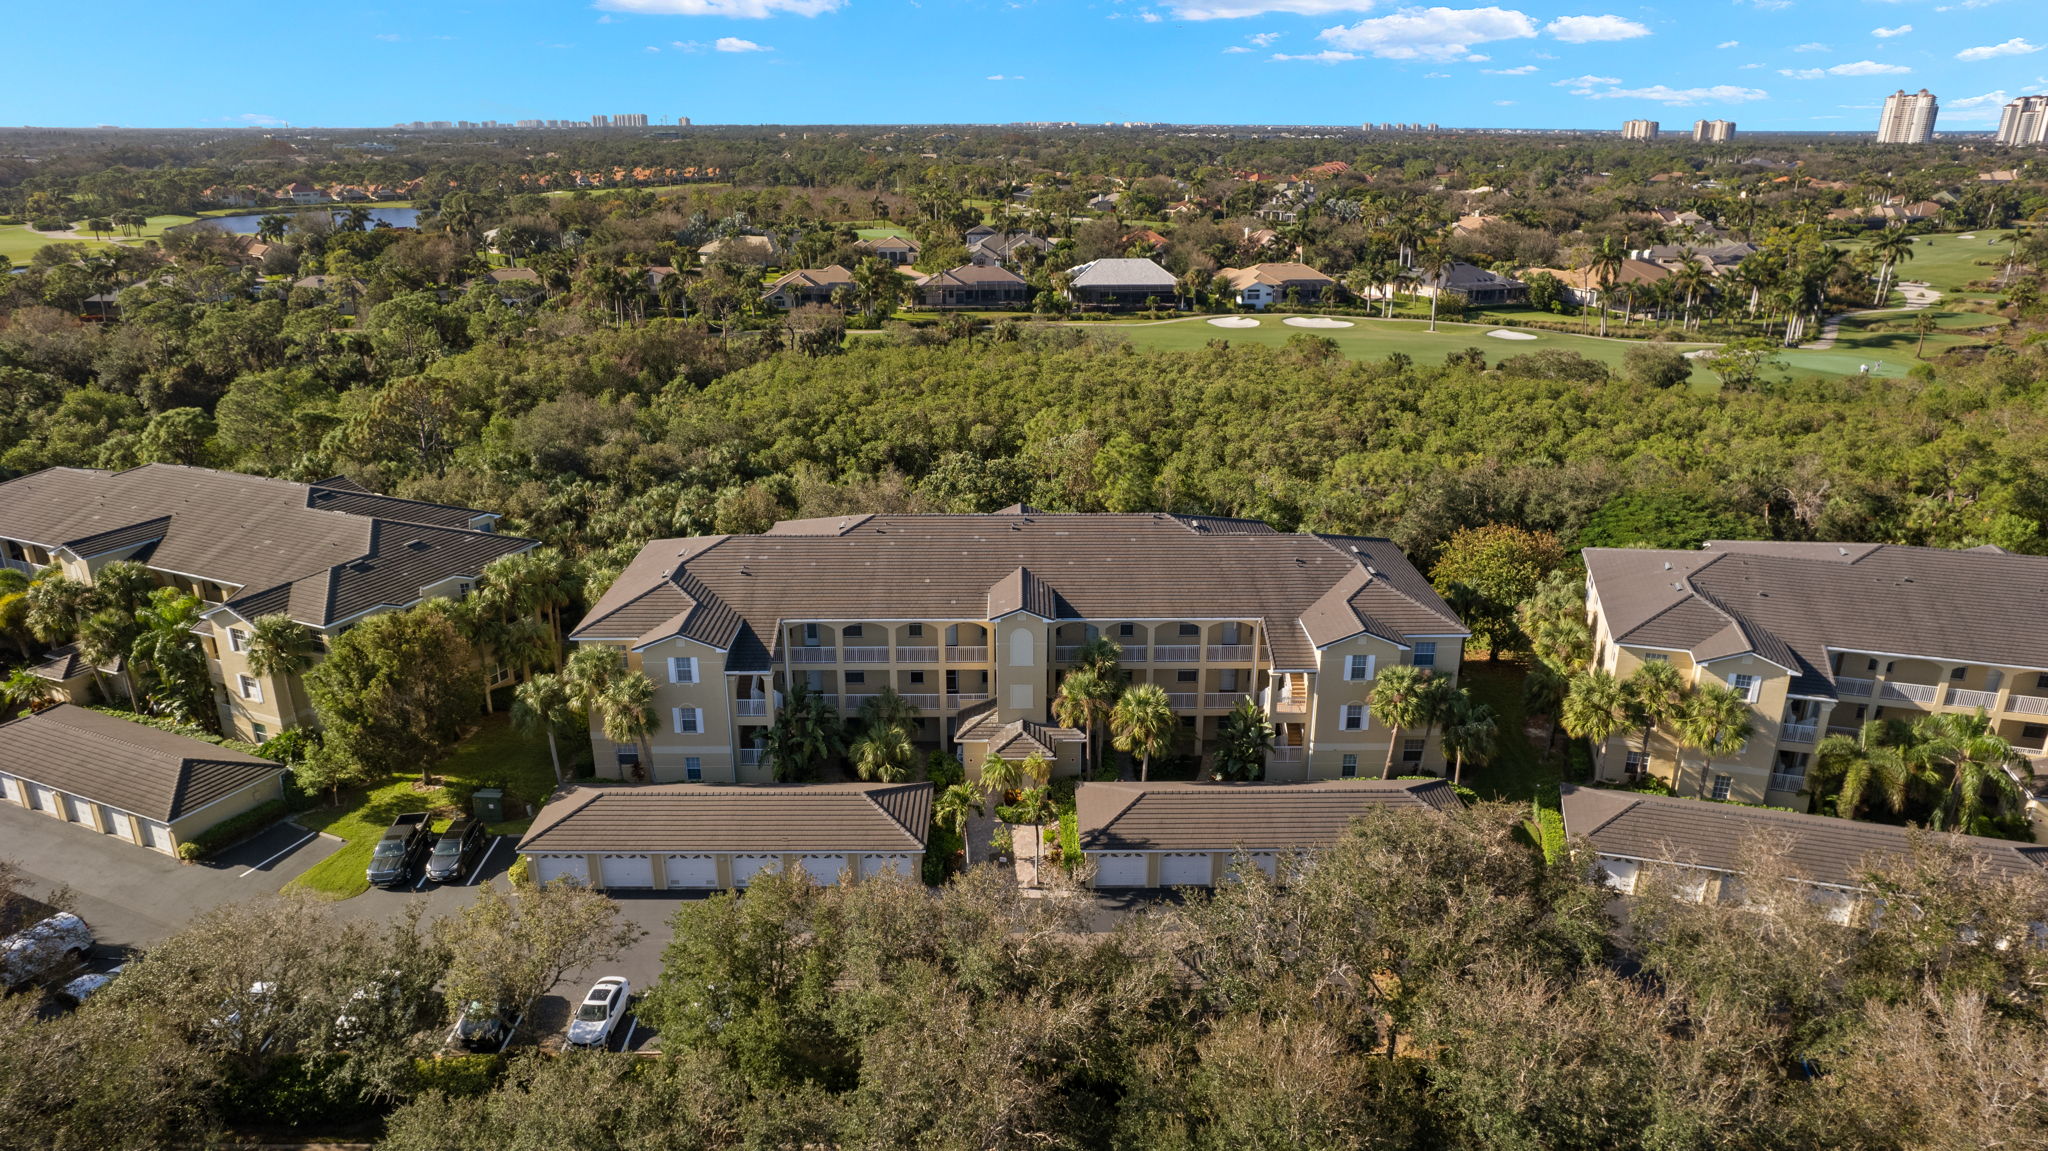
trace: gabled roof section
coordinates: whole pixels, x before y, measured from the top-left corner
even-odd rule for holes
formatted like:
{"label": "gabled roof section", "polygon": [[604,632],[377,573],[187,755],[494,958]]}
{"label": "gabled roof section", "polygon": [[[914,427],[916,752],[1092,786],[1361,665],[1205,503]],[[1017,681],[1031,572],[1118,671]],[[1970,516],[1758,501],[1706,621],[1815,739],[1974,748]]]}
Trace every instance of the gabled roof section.
{"label": "gabled roof section", "polygon": [[66,541],[63,546],[77,556],[87,558],[161,541],[169,529],[171,517],[166,515]]}
{"label": "gabled roof section", "polygon": [[69,704],[62,704],[0,724],[0,763],[12,774],[149,819],[170,822],[284,770],[278,763]]}
{"label": "gabled roof section", "polygon": [[912,853],[924,850],[931,819],[933,787],[929,782],[898,784],[859,783],[810,785],[730,786],[687,784],[629,787],[576,786],[561,792],[543,808],[517,850],[530,853],[637,852],[823,852]]}
{"label": "gabled roof section", "polygon": [[1363,812],[1374,807],[1402,807],[1421,812],[1455,810],[1463,806],[1447,780],[1342,780],[1292,783],[1083,782],[1078,789],[1076,804],[1079,835],[1083,851],[1287,851],[1326,847],[1337,841]]}
{"label": "gabled roof section", "polygon": [[1348,561],[1344,575],[1300,615],[1302,628],[1315,646],[1322,647],[1364,632],[1406,647],[1417,636],[1461,636],[1469,634],[1464,624],[1390,540],[1365,537],[1317,536]]}
{"label": "gabled roof section", "polygon": [[[997,726],[973,737],[987,743],[989,752],[1007,760],[1019,760],[1037,755],[1049,760],[1056,757],[1059,745],[1080,742],[1087,737],[1079,730],[1024,719]],[[968,739],[964,734],[955,739]]]}
{"label": "gabled roof section", "polygon": [[994,620],[1022,610],[1048,620],[1067,618],[1066,606],[1056,590],[1025,567],[1021,566],[1001,577],[989,590],[987,601],[987,618]]}

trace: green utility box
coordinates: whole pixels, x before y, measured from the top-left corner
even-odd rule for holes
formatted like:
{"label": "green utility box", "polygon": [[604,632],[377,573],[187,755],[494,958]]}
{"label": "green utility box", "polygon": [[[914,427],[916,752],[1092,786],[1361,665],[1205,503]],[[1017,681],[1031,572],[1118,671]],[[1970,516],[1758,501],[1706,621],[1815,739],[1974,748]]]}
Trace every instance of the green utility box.
{"label": "green utility box", "polygon": [[472,798],[472,813],[474,817],[488,824],[501,823],[504,819],[504,791],[499,788],[482,788],[474,792]]}

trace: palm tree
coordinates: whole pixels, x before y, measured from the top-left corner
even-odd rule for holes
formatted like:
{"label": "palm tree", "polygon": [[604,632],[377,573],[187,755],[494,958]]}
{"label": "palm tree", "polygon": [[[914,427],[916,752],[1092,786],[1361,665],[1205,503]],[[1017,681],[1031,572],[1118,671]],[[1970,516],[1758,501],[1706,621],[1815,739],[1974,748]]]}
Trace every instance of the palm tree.
{"label": "palm tree", "polygon": [[1431,293],[1431,310],[1428,332],[1436,332],[1438,304],[1443,292],[1447,290],[1448,273],[1457,261],[1447,249],[1438,244],[1431,244],[1419,250],[1416,257],[1415,269],[1421,275],[1423,282],[1433,285]]}
{"label": "palm tree", "polygon": [[1117,749],[1140,758],[1140,781],[1148,781],[1150,760],[1171,750],[1180,725],[1171,707],[1168,694],[1159,684],[1132,685],[1125,690],[1112,709],[1110,723],[1114,745]]}
{"label": "palm tree", "polygon": [[309,627],[282,614],[269,614],[253,621],[247,654],[249,666],[256,674],[271,677],[279,684],[283,698],[283,717],[288,725],[294,725],[299,714],[293,679],[311,667],[320,649],[319,641]]}
{"label": "palm tree", "polygon": [[137,710],[136,694],[129,664],[125,658],[138,630],[134,617],[113,608],[106,608],[95,613],[80,624],[78,641],[80,653],[90,666],[96,682],[105,690],[102,670],[107,665],[119,662],[121,678],[130,709]]}
{"label": "palm tree", "polygon": [[948,787],[936,797],[933,811],[934,821],[961,837],[963,845],[963,862],[971,867],[971,841],[968,834],[971,819],[982,816],[984,809],[984,795],[971,784],[963,782]]}
{"label": "palm tree", "polygon": [[632,742],[639,748],[641,759],[634,772],[635,778],[646,778],[651,769],[651,748],[648,741],[655,727],[655,719],[651,704],[654,692],[654,684],[643,674],[636,671],[626,671],[610,679],[598,701],[602,717],[602,728],[607,738],[618,743]]}
{"label": "palm tree", "polygon": [[196,597],[175,588],[162,588],[153,593],[149,604],[135,614],[138,632],[129,646],[129,660],[142,668],[156,681],[157,689],[151,693],[152,709],[185,718],[208,717],[209,727],[214,711],[203,706],[209,693],[206,658],[193,630],[199,625],[204,604]]}
{"label": "palm tree", "polygon": [[1882,308],[1887,303],[1897,265],[1915,257],[1915,240],[1903,230],[1903,225],[1893,225],[1882,232],[1870,242],[1867,251],[1880,260],[1879,281],[1875,305]]}
{"label": "palm tree", "polygon": [[1448,698],[1443,709],[1444,742],[1454,755],[1453,783],[1462,783],[1462,770],[1468,757],[1476,764],[1483,765],[1492,755],[1498,735],[1498,725],[1494,712],[1488,705],[1473,698],[1468,691],[1458,690]]}
{"label": "palm tree", "polygon": [[843,743],[842,728],[836,707],[822,694],[811,690],[806,683],[795,683],[778,711],[776,720],[764,734],[763,747],[777,782],[786,782],[811,776],[822,765],[840,752]]}
{"label": "palm tree", "polygon": [[1617,678],[1603,669],[1593,668],[1573,676],[1568,683],[1559,711],[1559,722],[1569,737],[1589,741],[1597,752],[1615,732],[1621,729],[1628,720],[1628,697]]}
{"label": "palm tree", "polygon": [[264,215],[259,219],[256,231],[257,237],[264,242],[274,244],[282,241],[291,225],[290,217],[282,214],[273,213]]}
{"label": "palm tree", "polygon": [[[1674,721],[1674,732],[1681,746],[1694,748],[1703,752],[1702,791],[1707,793],[1711,783],[1711,765],[1716,754],[1740,752],[1754,732],[1754,723],[1747,699],[1733,688],[1719,683],[1708,682],[1700,685],[1688,698],[1684,708]],[[1674,791],[1679,791],[1683,771],[1682,756],[1674,771]]]}
{"label": "palm tree", "polygon": [[1107,718],[1119,693],[1113,680],[1094,667],[1083,666],[1070,671],[1061,682],[1053,703],[1054,718],[1063,725],[1079,728],[1084,732],[1086,759],[1091,773],[1096,761],[1096,732],[1098,724]]}
{"label": "palm tree", "polygon": [[1224,718],[1220,726],[1214,754],[1214,774],[1221,778],[1236,780],[1251,780],[1259,778],[1263,773],[1274,730],[1265,712],[1248,697],[1241,700]]}
{"label": "palm tree", "polygon": [[1399,665],[1381,670],[1368,699],[1372,718],[1391,729],[1382,778],[1391,780],[1395,755],[1401,744],[1401,732],[1422,722],[1429,699],[1425,682],[1433,677],[1430,670],[1406,665]]}
{"label": "palm tree", "polygon": [[55,690],[53,685],[24,668],[17,668],[4,680],[0,680],[0,703],[11,709],[37,710],[38,705],[54,698]]}
{"label": "palm tree", "polygon": [[1609,299],[1615,282],[1627,258],[1627,252],[1615,237],[1609,236],[1602,239],[1595,249],[1589,262],[1588,268],[1600,286],[1600,336],[1606,337],[1609,303]]}
{"label": "palm tree", "polygon": [[1837,734],[1827,736],[1815,747],[1812,770],[1808,778],[1809,788],[1817,791],[1839,779],[1840,787],[1836,802],[1836,815],[1841,818],[1854,820],[1865,804],[1866,794],[1882,802],[1894,814],[1904,815],[1912,785],[1922,777],[1911,757],[1888,736],[1890,726],[1884,720],[1870,720],[1854,737]]}
{"label": "palm tree", "polygon": [[898,783],[910,778],[916,754],[910,735],[904,728],[887,723],[871,728],[848,749],[860,779],[887,783]]}
{"label": "palm tree", "polygon": [[990,752],[980,766],[978,782],[982,791],[993,798],[1020,789],[1025,779],[1019,763]]}
{"label": "palm tree", "polygon": [[108,563],[95,574],[92,586],[92,598],[99,607],[111,609],[130,615],[141,609],[158,586],[153,575],[145,565],[134,561],[124,560]]}
{"label": "palm tree", "polygon": [[575,700],[567,684],[560,675],[545,674],[529,678],[515,689],[510,717],[516,726],[529,733],[538,730],[545,733],[557,782],[562,783],[565,779],[560,761],[556,738],[556,730],[575,721],[577,711]]}
{"label": "palm tree", "polygon": [[903,697],[891,686],[884,686],[881,692],[864,699],[859,708],[859,716],[870,730],[879,730],[883,728],[897,728],[907,733],[916,731],[920,710]]}
{"label": "palm tree", "polygon": [[1941,825],[1964,833],[1981,834],[1982,807],[1988,793],[2002,809],[2016,808],[2026,801],[2014,775],[2032,776],[2031,762],[1995,731],[1981,707],[1975,714],[1945,713],[1924,718],[1915,725],[1915,733],[1924,744],[1928,760],[1945,768],[1948,777],[1938,807]]}
{"label": "palm tree", "polygon": [[1022,793],[1010,813],[1018,821],[1033,828],[1034,833],[1033,872],[1033,886],[1040,886],[1043,846],[1043,829],[1049,823],[1055,823],[1059,815],[1058,807],[1049,794],[1049,789],[1041,784]]}
{"label": "palm tree", "polygon": [[1682,675],[1667,661],[1646,661],[1621,685],[1624,702],[1624,712],[1641,730],[1640,750],[1647,763],[1652,733],[1658,725],[1673,722],[1684,709],[1687,691]]}

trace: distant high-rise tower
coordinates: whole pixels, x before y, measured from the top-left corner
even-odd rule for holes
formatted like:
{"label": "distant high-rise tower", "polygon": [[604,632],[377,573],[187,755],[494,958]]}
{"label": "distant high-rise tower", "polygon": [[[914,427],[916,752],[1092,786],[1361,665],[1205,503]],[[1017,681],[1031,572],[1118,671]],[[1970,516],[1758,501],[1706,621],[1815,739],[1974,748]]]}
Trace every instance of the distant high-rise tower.
{"label": "distant high-rise tower", "polygon": [[1731,141],[1735,136],[1736,122],[1724,120],[1708,120],[1702,119],[1695,122],[1693,129],[1693,138],[1695,142],[1706,143],[1718,143]]}
{"label": "distant high-rise tower", "polygon": [[677,122],[678,126],[685,127],[692,126],[692,121],[690,117],[685,116],[678,118]]}
{"label": "distant high-rise tower", "polygon": [[1876,139],[1879,144],[1924,144],[1931,140],[1938,112],[1938,100],[1932,93],[1923,88],[1917,94],[1910,94],[1901,89],[1886,99]]}
{"label": "distant high-rise tower", "polygon": [[1622,132],[1623,140],[1655,140],[1659,137],[1660,124],[1657,120],[1633,119],[1625,122]]}
{"label": "distant high-rise tower", "polygon": [[2010,102],[2003,110],[1996,139],[1998,143],[2009,145],[2034,145],[2048,143],[2048,95],[2023,96]]}

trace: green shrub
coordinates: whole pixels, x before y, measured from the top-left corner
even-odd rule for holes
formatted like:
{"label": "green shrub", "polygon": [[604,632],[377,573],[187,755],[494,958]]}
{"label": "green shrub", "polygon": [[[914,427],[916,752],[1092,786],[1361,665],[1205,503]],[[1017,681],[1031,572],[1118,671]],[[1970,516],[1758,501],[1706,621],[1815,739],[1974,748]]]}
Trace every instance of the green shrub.
{"label": "green shrub", "polygon": [[922,879],[927,885],[936,886],[942,885],[947,877],[952,856],[963,848],[964,841],[961,835],[935,822],[931,826],[922,868]]}
{"label": "green shrub", "polygon": [[[181,844],[179,849],[181,858],[204,858],[235,844],[255,833],[292,814],[293,807],[286,799],[270,801],[221,822]],[[194,853],[190,856],[184,855],[188,848]]]}
{"label": "green shrub", "polygon": [[1058,841],[1061,848],[1061,862],[1066,869],[1071,871],[1079,867],[1083,861],[1078,832],[1078,821],[1076,812],[1070,809],[1062,812],[1059,819]]}
{"label": "green shrub", "polygon": [[515,888],[521,888],[529,886],[532,882],[530,857],[522,854],[518,856],[508,870],[507,875],[508,882]]}
{"label": "green shrub", "polygon": [[1554,865],[1566,859],[1566,834],[1560,806],[1560,796],[1553,788],[1538,793],[1532,802],[1533,816],[1531,834],[1543,852],[1546,862]]}
{"label": "green shrub", "polygon": [[250,755],[263,756],[262,748],[257,745],[215,734],[193,725],[180,723],[166,717],[143,714],[109,706],[93,706],[89,709],[111,716]]}
{"label": "green shrub", "polygon": [[484,1094],[494,1087],[503,1073],[504,1058],[495,1054],[460,1054],[414,1060],[412,1083],[415,1093],[438,1090],[452,1097],[474,1097]]}

